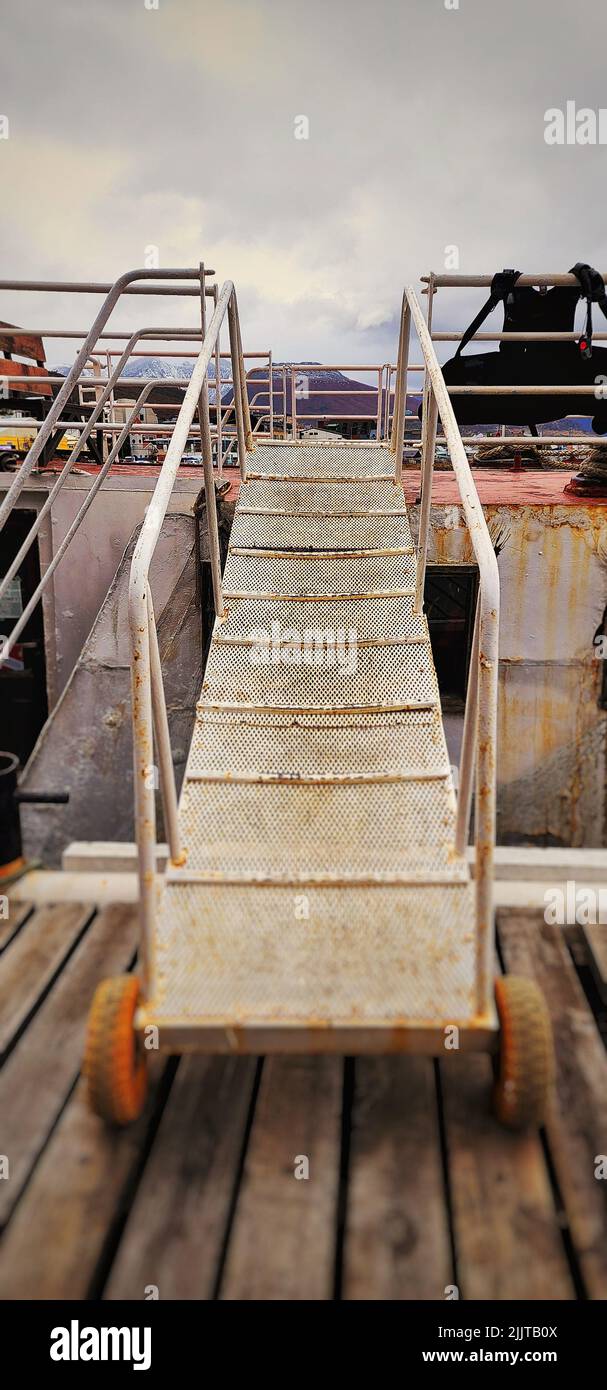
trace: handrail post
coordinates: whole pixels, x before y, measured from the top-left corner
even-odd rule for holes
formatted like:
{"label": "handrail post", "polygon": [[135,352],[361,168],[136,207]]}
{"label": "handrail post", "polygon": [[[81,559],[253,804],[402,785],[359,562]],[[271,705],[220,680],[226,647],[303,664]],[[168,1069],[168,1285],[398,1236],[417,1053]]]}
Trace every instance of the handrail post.
{"label": "handrail post", "polygon": [[[382,375],[382,424],[381,441],[389,440],[389,412],[390,396],[391,374],[390,364],[385,362]],[[385,385],[384,382],[384,373],[385,375]]]}
{"label": "handrail post", "polygon": [[[435,289],[434,284],[434,274],[432,271],[429,277],[427,291],[427,318],[426,318],[428,333],[432,335],[432,327]],[[427,363],[425,361],[425,366],[423,390],[423,405],[422,418],[426,415],[431,387]]]}
{"label": "handrail post", "polygon": [[292,421],[292,437],[293,443],[297,443],[297,397],[295,375],[295,370],[292,366],[291,371],[291,399]]}
{"label": "handrail post", "polygon": [[455,849],[459,856],[465,855],[468,845],[473,786],[476,760],[475,756],[478,718],[480,619],[481,602],[479,593],[477,600],[470,661],[459,768]]}
{"label": "handrail post", "polygon": [[232,291],[228,306],[228,319],[233,382],[232,384],[236,422],[241,480],[246,482],[246,451],[245,430],[243,412],[243,397],[240,382],[240,363],[239,342],[237,322],[237,311],[234,291]]}
{"label": "handrail post", "polygon": [[386,363],[386,405],[383,437],[389,444],[392,448],[392,435],[390,419],[390,407],[391,397],[392,377],[393,371],[391,363]]}
{"label": "handrail post", "polygon": [[[217,508],[213,468],[212,440],[210,426],[208,376],[207,372],[202,383],[198,406],[199,425],[203,466],[207,524],[215,610],[217,617],[222,618],[224,614],[220,549],[217,516]],[[200,263],[201,287],[201,318],[202,340],[204,345],[207,329],[206,318],[204,264]]]}
{"label": "handrail post", "polygon": [[135,836],[137,844],[140,911],[139,969],[144,997],[150,997],[154,989],[151,944],[156,912],[157,843],[153,748],[153,721],[149,616],[147,602],[148,578],[142,579],[133,587],[132,578],[129,596],[129,616],[132,648],[131,679],[135,819]]}
{"label": "handrail post", "polygon": [[493,871],[496,825],[496,777],[497,709],[499,669],[498,646],[498,608],[492,608],[488,597],[482,589],[479,600],[480,615],[479,630],[477,743],[475,808],[475,884],[477,929],[476,958],[476,996],[478,1012],[483,1011],[492,992],[494,942],[492,929],[493,919]]}
{"label": "handrail post", "polygon": [[[427,360],[424,353],[424,374],[422,390],[422,408],[421,441],[422,458],[424,457],[427,446],[426,434],[430,416],[429,407],[430,403],[431,383]],[[433,278],[433,272],[431,272],[428,282],[427,325],[428,332],[431,336],[434,298],[435,292]]]}
{"label": "handrail post", "polygon": [[247,452],[253,449],[250,409],[246,373],[242,343],[242,339],[236,291],[234,290],[235,305],[236,313],[235,312],[238,343],[239,365],[243,412],[243,420],[246,448]]}
{"label": "handrail post", "polygon": [[269,388],[270,433],[270,438],[274,440],[274,402],[273,379],[273,356],[271,348],[268,353]]}
{"label": "handrail post", "polygon": [[417,566],[416,589],[413,611],[418,615],[423,611],[424,589],[430,522],[434,460],[438,415],[438,408],[434,391],[430,385],[427,409],[427,419],[424,437],[421,471],[421,499],[417,556]]}
{"label": "handrail post", "polygon": [[178,814],[178,807],[166,703],[156,625],[151,594],[148,586],[147,597],[148,629],[153,722],[159,765],[159,777],[171,862],[175,866],[184,865],[186,857],[181,848]]}
{"label": "handrail post", "polygon": [[392,429],[390,435],[390,448],[391,452],[396,453],[396,434],[399,426],[401,393],[400,366],[402,355],[404,332],[405,300],[405,295],[404,293],[401,309],[397,358],[394,411],[392,425]]}
{"label": "handrail post", "polygon": [[[215,403],[216,425],[216,444],[217,470],[219,478],[223,476],[222,434],[221,386],[221,350],[220,343],[221,329],[217,337],[215,352]],[[217,307],[218,297],[218,287],[216,283],[213,287],[213,296],[215,308]]]}
{"label": "handrail post", "polygon": [[399,483],[402,478],[402,463],[404,443],[406,412],[407,382],[411,316],[408,302],[404,294],[401,315],[401,328],[399,338],[399,353],[397,371],[397,390],[396,421],[393,428],[393,452],[395,452],[395,482]]}
{"label": "handrail post", "polygon": [[208,387],[201,394],[198,410],[201,441],[207,523],[215,611],[217,618],[223,618],[225,613],[222,582],[221,557],[217,516],[217,506],[213,468],[209,414]]}

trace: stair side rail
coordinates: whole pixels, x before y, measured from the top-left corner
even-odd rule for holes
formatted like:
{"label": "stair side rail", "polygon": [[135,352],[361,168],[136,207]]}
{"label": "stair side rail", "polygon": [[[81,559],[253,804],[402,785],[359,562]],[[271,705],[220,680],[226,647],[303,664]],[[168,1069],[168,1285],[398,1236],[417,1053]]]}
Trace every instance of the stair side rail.
{"label": "stair side rail", "polygon": [[186,857],[180,838],[177,797],[167,713],[150,582],[150,567],[169,505],[185,445],[196,411],[199,419],[215,612],[220,619],[224,612],[209,413],[208,369],[226,314],[228,321],[241,479],[246,479],[246,454],[253,446],[236,293],[232,281],[223,283],[209,326],[203,325],[203,344],[193,369],[148,509],[133,553],[129,584],[129,627],[130,631],[135,820],[138,859],[141,967],[143,992],[148,996],[154,989],[154,962],[151,944],[156,915],[158,888],[156,872],[157,848],[155,791],[154,742],[158,759],[159,785],[164,811],[171,866],[183,865]]}
{"label": "stair side rail", "polygon": [[477,944],[476,955],[476,1005],[479,1013],[486,1013],[490,1003],[493,968],[493,869],[496,815],[496,761],[500,591],[497,561],[449,394],[426,321],[412,286],[405,288],[402,302],[395,402],[395,419],[390,446],[395,455],[395,479],[400,481],[406,404],[406,383],[410,325],[415,327],[426,370],[422,432],[421,497],[414,612],[422,613],[430,523],[433,472],[438,417],[440,417],[479,573],[479,588],[466,701],[459,773],[455,854],[466,857],[473,786],[475,774],[475,887]]}

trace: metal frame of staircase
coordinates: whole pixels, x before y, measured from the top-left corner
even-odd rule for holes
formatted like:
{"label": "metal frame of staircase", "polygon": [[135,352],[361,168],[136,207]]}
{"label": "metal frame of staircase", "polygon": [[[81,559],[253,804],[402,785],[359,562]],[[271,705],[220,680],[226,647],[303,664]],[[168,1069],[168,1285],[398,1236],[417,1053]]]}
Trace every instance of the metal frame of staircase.
{"label": "metal frame of staircase", "polygon": [[477,954],[477,999],[480,1012],[487,998],[492,976],[493,924],[492,895],[496,813],[496,762],[500,590],[497,561],[458,425],[428,327],[412,287],[403,294],[400,328],[395,415],[390,448],[395,455],[395,477],[401,478],[407,387],[407,370],[411,321],[415,326],[426,369],[423,400],[420,526],[417,557],[416,612],[422,609],[430,523],[434,458],[439,414],[479,571],[479,592],[474,629],[458,781],[456,853],[465,853],[468,841],[474,780],[476,772],[475,865]]}
{"label": "metal frame of staircase", "polygon": [[156,858],[157,851],[154,756],[154,735],[159,765],[159,776],[171,863],[178,865],[185,861],[180,836],[176,787],[170,743],[168,720],[149,577],[150,566],[166,513],[192,421],[198,410],[200,422],[207,516],[215,611],[220,618],[224,610],[211,441],[207,372],[224,320],[228,318],[241,478],[246,477],[246,454],[253,446],[236,292],[231,281],[224,282],[189,383],[132,559],[129,590],[129,616],[131,640],[132,705],[134,756],[135,815],[140,897],[142,976],[145,984],[149,976],[149,950],[156,917],[157,897]]}
{"label": "metal frame of staircase", "polygon": [[[394,595],[412,595],[412,614],[423,620],[423,591],[429,535],[434,453],[440,415],[478,567],[480,583],[464,727],[452,856],[454,881],[467,877],[466,854],[474,779],[476,770],[474,1009],[466,1023],[478,1044],[496,1026],[492,1000],[492,877],[495,830],[495,759],[498,659],[499,583],[496,559],[445,382],[415,292],[408,287],[403,294],[390,454],[383,441],[310,448],[294,439],[271,443],[274,473],[256,463],[268,446],[252,433],[236,292],[231,281],[208,288],[203,264],[198,270],[131,271],[107,288],[106,299],[28,455],[12,483],[0,509],[0,526],[15,504],[121,293],[146,292],[135,280],[199,281],[200,288],[180,291],[200,295],[202,342],[133,556],[129,586],[135,810],[140,892],[143,1020],[152,972],[151,956],[163,885],[156,872],[155,748],[170,856],[167,879],[178,881],[187,859],[182,837],[149,573],[153,556],[194,419],[199,419],[215,608],[218,624],[226,617],[226,602],[241,596],[223,591],[216,510],[207,372],[213,355],[217,356],[222,325],[228,319],[238,453],[242,484],[260,479],[293,480],[292,454],[300,458],[304,484],[344,484],[401,484],[411,325],[415,329],[422,351],[425,386],[422,428],[422,491],[414,589],[394,588]],[[387,575],[397,576],[401,556],[412,554],[410,545],[376,549],[356,542],[356,518],[391,515],[365,502],[362,511],[335,512],[351,530],[350,548],[290,549],[293,560],[312,566],[314,557],[360,565],[362,590],[366,567],[376,573],[379,558]],[[131,336],[44,507],[48,511],[140,337],[158,337],[159,330],[145,329]],[[151,389],[146,385],[52,564],[57,565],[109,469],[130,424]],[[271,567],[283,550],[232,545],[232,575],[251,554]],[[426,783],[424,769],[402,770],[392,780]],[[392,707],[376,697],[363,707],[372,716]],[[18,558],[19,562],[40,527],[40,515]],[[313,782],[339,784],[338,772],[328,778],[312,776]],[[207,325],[206,297],[214,298],[214,311]],[[343,781],[358,785],[366,778],[350,773]],[[430,708],[416,700],[397,709]],[[47,571],[32,602],[37,600],[52,571]],[[380,671],[381,649],[368,669]],[[248,507],[249,522],[254,525],[255,507]],[[361,643],[369,652],[375,644],[371,638]],[[392,779],[372,776],[374,785]],[[409,635],[391,643],[414,641]],[[16,627],[6,645],[19,635]]]}
{"label": "metal frame of staircase", "polygon": [[[299,456],[305,484],[401,482],[410,327],[413,322],[422,350],[427,379],[423,423],[422,499],[413,614],[422,615],[437,418],[440,413],[479,571],[479,598],[465,717],[452,864],[453,880],[467,878],[466,853],[475,765],[476,769],[475,941],[474,1006],[461,1022],[470,1046],[485,1046],[497,1027],[492,999],[492,882],[495,829],[495,753],[498,667],[499,583],[496,559],[449,397],[425,321],[413,290],[406,288],[402,305],[394,419],[390,447],[394,469],[383,473],[386,445],[371,443],[313,450],[286,440],[259,450],[251,434],[236,297],[232,283],[224,284],[189,385],[132,561],[129,602],[131,636],[136,823],[140,892],[142,1005],[139,1011],[139,1028],[156,1021],[152,981],[158,978],[156,924],[162,895],[174,884],[195,883],[211,892],[215,871],[207,875],[187,870],[188,853],[182,839],[149,577],[150,565],[195,410],[201,412],[204,474],[217,631],[226,614],[220,564],[206,386],[207,369],[225,314],[229,319],[241,477],[243,484],[266,478],[293,480],[292,456]],[[221,1046],[216,1033],[175,1017],[160,1020],[165,1047]],[[382,1049],[381,1027],[338,1031],[330,1040],[326,1028],[308,1047],[358,1046]],[[170,854],[165,882],[156,874],[156,835],[154,739]],[[390,1045],[436,1047],[441,1020],[425,1018],[420,1031]],[[231,573],[250,554],[271,565],[284,552],[232,545]],[[293,1029],[255,1029],[254,1045],[293,1046]],[[334,557],[364,566],[364,554],[389,557],[390,551],[339,548]],[[331,550],[290,552],[292,560],[331,559]],[[270,452],[274,461],[257,471],[256,456]],[[243,775],[240,782],[277,782],[277,778]],[[328,477],[322,471],[323,460],[336,459]],[[182,967],[168,958],[163,972]],[[222,701],[207,708],[228,709],[231,703]],[[395,708],[429,708],[415,702]],[[225,591],[228,605],[239,593]],[[343,475],[339,471],[339,457],[345,458]],[[428,892],[421,882],[414,892]],[[332,879],[339,884],[339,865]],[[391,708],[379,702],[377,712]],[[364,711],[373,715],[372,700]],[[310,778],[321,785],[327,778]],[[347,782],[363,781],[349,775]],[[178,934],[173,949],[180,950]]]}

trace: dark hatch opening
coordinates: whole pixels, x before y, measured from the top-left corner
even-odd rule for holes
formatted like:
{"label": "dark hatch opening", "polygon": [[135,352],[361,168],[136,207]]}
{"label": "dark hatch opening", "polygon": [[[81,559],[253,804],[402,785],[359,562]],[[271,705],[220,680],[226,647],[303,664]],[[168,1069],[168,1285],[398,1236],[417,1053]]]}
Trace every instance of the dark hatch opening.
{"label": "dark hatch opening", "polygon": [[[23,768],[48,715],[42,603],[39,602],[10,654],[9,663],[0,667],[0,742],[3,750],[16,754]],[[23,561],[17,575],[0,601],[0,635],[8,636],[40,580],[40,568],[37,542],[30,549]],[[15,510],[9,517],[0,537],[0,574],[5,574],[34,522],[36,513],[30,510]]]}
{"label": "dark hatch opening", "polygon": [[431,645],[443,706],[455,713],[464,710],[478,590],[478,568],[473,565],[428,565],[425,578],[425,610],[429,626]]}

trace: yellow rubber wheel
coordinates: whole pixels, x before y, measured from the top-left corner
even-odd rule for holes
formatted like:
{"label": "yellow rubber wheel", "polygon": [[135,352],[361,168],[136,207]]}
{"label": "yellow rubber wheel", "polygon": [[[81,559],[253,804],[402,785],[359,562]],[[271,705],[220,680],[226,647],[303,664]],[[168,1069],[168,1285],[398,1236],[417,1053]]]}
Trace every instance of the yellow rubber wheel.
{"label": "yellow rubber wheel", "polygon": [[535,982],[524,977],[505,975],[495,981],[495,996],[501,1032],[499,1053],[493,1097],[494,1112],[501,1123],[512,1129],[541,1126],[544,1122],[554,1079],[554,1047],[551,1023],[543,994]]}
{"label": "yellow rubber wheel", "polygon": [[145,1056],[138,1045],[134,1028],[134,1016],[140,992],[139,979],[131,975],[123,975],[103,980],[96,989],[89,1015],[83,1070],[87,1085],[89,1105],[94,1112],[112,1125],[125,1126],[135,1120],[142,1111],[147,1093],[147,1074]]}

